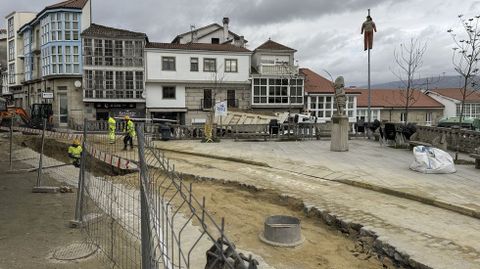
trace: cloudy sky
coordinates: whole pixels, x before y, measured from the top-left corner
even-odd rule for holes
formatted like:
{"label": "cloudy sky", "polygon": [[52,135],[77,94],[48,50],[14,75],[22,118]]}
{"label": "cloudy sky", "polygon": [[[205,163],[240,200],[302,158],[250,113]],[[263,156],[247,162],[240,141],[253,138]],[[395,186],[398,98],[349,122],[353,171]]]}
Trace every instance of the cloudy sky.
{"label": "cloudy sky", "polygon": [[[198,27],[214,22],[221,23],[223,16],[230,17],[230,30],[245,37],[249,42],[247,47],[252,50],[269,38],[288,46],[297,49],[296,57],[301,67],[307,67],[325,76],[325,69],[334,76],[343,75],[347,85],[365,85],[367,80],[367,53],[363,51],[363,38],[360,34],[360,28],[369,8],[377,26],[372,53],[372,84],[396,80],[390,69],[395,68],[393,52],[396,47],[412,38],[419,38],[429,46],[423,58],[424,63],[420,71],[420,76],[433,76],[454,74],[451,62],[452,48],[452,39],[446,31],[451,28],[456,29],[459,25],[457,14],[469,16],[480,14],[480,1],[466,0],[346,0],[342,1],[320,0],[175,0],[92,0],[93,20],[96,23],[147,33],[151,41],[162,42],[170,42],[176,34],[188,31],[192,24]],[[45,6],[61,0],[1,0],[0,12],[5,15],[14,10],[21,11],[39,11]],[[2,21],[0,27],[5,27]]]}

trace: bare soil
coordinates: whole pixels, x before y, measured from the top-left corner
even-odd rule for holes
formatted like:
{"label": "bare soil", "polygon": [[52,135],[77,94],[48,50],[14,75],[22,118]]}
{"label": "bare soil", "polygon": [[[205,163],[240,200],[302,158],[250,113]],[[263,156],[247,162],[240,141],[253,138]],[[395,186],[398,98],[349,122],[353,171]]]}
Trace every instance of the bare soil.
{"label": "bare soil", "polygon": [[[383,264],[379,262],[376,255],[365,250],[353,239],[333,228],[324,224],[317,216],[306,216],[303,212],[303,204],[287,199],[281,199],[279,195],[271,192],[254,190],[231,183],[224,183],[213,181],[200,181],[186,177],[183,182],[188,185],[193,182],[193,191],[195,196],[200,199],[205,196],[207,209],[215,217],[220,224],[220,218],[225,217],[226,233],[230,240],[234,242],[238,248],[248,250],[263,257],[267,263],[278,269],[288,269],[292,268],[299,269],[308,268],[331,269],[353,269],[357,268],[366,269],[383,268]],[[292,248],[273,247],[262,242],[258,236],[263,230],[265,218],[272,215],[287,215],[296,217],[301,220],[302,233],[306,240],[302,245]],[[128,175],[113,177],[112,180],[125,183],[132,186],[138,186],[139,178],[137,173]],[[179,206],[180,201],[174,198],[173,203]],[[187,210],[186,206],[183,211]]]}

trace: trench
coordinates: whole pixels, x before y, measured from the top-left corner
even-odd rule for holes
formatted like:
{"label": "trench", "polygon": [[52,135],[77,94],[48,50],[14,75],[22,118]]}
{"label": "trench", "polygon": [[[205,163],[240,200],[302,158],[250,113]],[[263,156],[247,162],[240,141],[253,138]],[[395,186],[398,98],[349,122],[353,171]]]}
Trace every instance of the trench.
{"label": "trench", "polygon": [[[322,269],[343,268],[360,268],[364,269],[383,268],[411,268],[428,269],[421,264],[411,264],[412,261],[403,263],[394,258],[400,254],[392,247],[383,245],[375,235],[363,230],[361,224],[347,223],[326,212],[306,206],[300,199],[294,198],[266,189],[259,189],[254,186],[223,180],[198,177],[194,175],[183,174],[185,184],[193,183],[193,191],[197,197],[205,196],[206,206],[211,214],[218,219],[225,217],[226,233],[230,240],[234,242],[238,248],[248,250],[262,256],[267,263],[277,268],[318,268]],[[294,248],[286,248],[274,247],[261,242],[258,236],[263,229],[263,223],[266,217],[279,214],[293,216],[300,219],[302,227],[302,233],[306,239],[302,245]],[[118,183],[138,186],[138,174],[125,172],[98,160],[94,160],[95,176],[106,176]],[[63,162],[69,161],[66,155],[68,144],[47,137],[44,150],[45,155]],[[21,142],[26,146],[38,151],[41,145],[38,137],[27,137]],[[403,257],[406,262],[409,257]]]}

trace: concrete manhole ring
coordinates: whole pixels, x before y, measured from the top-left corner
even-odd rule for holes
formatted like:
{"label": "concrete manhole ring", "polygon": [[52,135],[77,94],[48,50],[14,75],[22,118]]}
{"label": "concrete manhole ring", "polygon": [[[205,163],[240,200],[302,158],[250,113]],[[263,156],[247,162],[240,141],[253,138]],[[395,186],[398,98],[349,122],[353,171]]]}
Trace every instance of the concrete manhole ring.
{"label": "concrete manhole ring", "polygon": [[87,258],[94,254],[97,251],[98,247],[94,244],[92,244],[83,242],[81,243],[74,243],[67,246],[56,249],[53,254],[53,258],[62,261],[69,261],[83,259]]}

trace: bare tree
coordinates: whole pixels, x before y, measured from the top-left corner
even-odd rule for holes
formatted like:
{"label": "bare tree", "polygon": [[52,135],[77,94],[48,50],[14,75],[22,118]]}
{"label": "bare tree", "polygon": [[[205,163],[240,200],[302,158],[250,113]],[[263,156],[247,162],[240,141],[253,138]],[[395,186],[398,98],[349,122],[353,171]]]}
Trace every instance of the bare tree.
{"label": "bare tree", "polygon": [[411,38],[408,44],[400,43],[399,48],[395,48],[394,53],[394,60],[397,68],[390,68],[391,72],[399,79],[402,84],[403,91],[401,93],[401,97],[403,100],[405,107],[405,116],[404,123],[408,124],[408,118],[409,108],[418,100],[418,96],[416,94],[415,88],[419,86],[416,82],[415,77],[419,74],[419,70],[423,63],[422,59],[426,51],[427,47],[426,41],[425,43],[416,38]]}
{"label": "bare tree", "polygon": [[215,118],[215,112],[216,98],[222,84],[225,78],[225,72],[219,73],[218,70],[224,67],[221,63],[219,66],[217,66],[211,76],[211,80],[213,87],[211,95],[211,100],[204,99],[204,103],[203,105],[205,109],[206,107],[205,103],[206,101],[209,107],[208,111],[208,117],[207,121],[205,125],[205,135],[206,137],[205,142],[213,142],[216,140],[215,135],[215,130],[213,130]]}
{"label": "bare tree", "polygon": [[460,90],[462,97],[460,111],[460,126],[462,125],[465,109],[465,101],[468,96],[479,90],[479,80],[478,76],[479,72],[478,63],[480,56],[480,30],[479,25],[480,19],[480,15],[475,16],[467,19],[462,15],[457,15],[461,24],[461,33],[463,34],[458,37],[454,30],[450,29],[446,32],[450,33],[455,44],[453,51],[452,61],[455,70],[462,78],[462,84]]}

